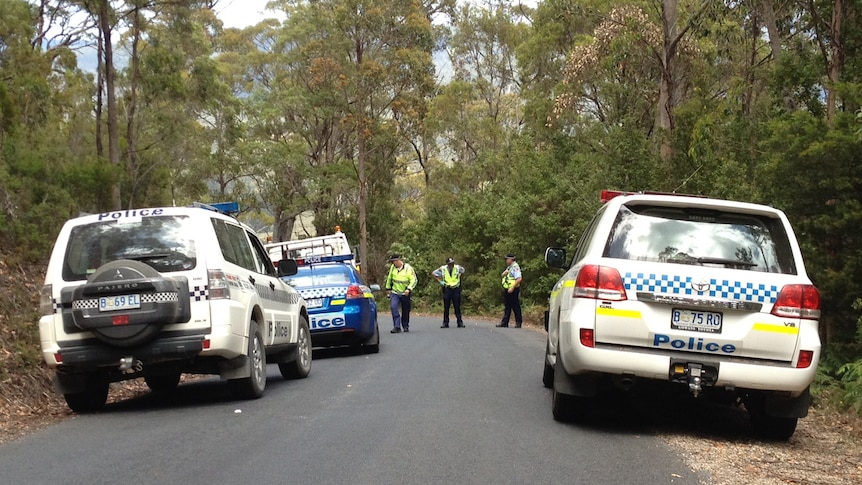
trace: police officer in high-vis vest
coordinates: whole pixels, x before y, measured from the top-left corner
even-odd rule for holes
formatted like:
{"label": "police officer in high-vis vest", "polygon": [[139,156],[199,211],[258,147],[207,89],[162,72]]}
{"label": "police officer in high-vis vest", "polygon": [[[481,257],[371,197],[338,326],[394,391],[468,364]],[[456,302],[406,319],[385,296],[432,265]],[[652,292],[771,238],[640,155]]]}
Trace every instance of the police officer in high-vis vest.
{"label": "police officer in high-vis vest", "polygon": [[462,266],[455,264],[455,260],[451,257],[447,259],[446,264],[438,268],[432,272],[433,277],[439,282],[442,287],[444,305],[443,322],[441,328],[449,328],[450,318],[450,305],[454,307],[455,316],[456,316],[457,327],[464,327],[461,310],[461,277],[465,271]]}
{"label": "police officer in high-vis vest", "polygon": [[[396,253],[389,258],[391,265],[386,280],[385,287],[390,300],[390,307],[394,326],[390,333],[402,333],[402,327],[404,332],[409,332],[409,327],[411,304],[411,294],[417,283],[417,277],[415,271],[412,266],[402,261],[401,256]],[[399,314],[399,306],[401,310]]]}
{"label": "police officer in high-vis vest", "polygon": [[515,260],[515,256],[510,253],[505,255],[505,260],[508,267],[501,273],[502,279],[503,295],[505,308],[503,317],[501,323],[496,327],[508,327],[511,313],[514,312],[515,320],[515,327],[519,329],[522,325],[522,315],[519,297],[522,278],[520,267]]}

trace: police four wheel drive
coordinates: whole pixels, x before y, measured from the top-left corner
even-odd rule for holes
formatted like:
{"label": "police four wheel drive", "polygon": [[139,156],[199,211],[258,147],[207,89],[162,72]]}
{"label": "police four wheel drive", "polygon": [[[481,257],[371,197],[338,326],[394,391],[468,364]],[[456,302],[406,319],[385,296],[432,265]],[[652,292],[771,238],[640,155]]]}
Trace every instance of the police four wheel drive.
{"label": "police four wheel drive", "polygon": [[808,415],[810,385],[813,381],[821,351],[818,327],[820,312],[819,293],[807,276],[797,241],[784,212],[767,206],[689,196],[603,192],[604,203],[582,235],[570,264],[562,248],[548,248],[545,258],[548,265],[568,270],[552,289],[545,321],[548,332],[543,383],[553,389],[553,416],[559,420],[578,418],[587,398],[596,396],[609,383],[625,389],[642,380],[670,381],[686,386],[694,396],[707,395],[745,404],[753,429],[768,438],[788,439],[795,430],[798,418]]}
{"label": "police four wheel drive", "polygon": [[239,398],[258,398],[265,392],[267,362],[276,362],[284,378],[303,378],[309,374],[311,365],[311,343],[307,311],[302,297],[279,277],[297,272],[294,261],[282,261],[277,272],[262,243],[253,231],[225,213],[237,205],[226,205],[125,210],[85,216],[70,220],[63,226],[53,249],[41,297],[40,335],[43,358],[55,372],[55,385],[75,412],[91,412],[100,409],[106,402],[110,382],[142,377],[154,392],[176,387],[182,373],[217,374],[228,381]]}

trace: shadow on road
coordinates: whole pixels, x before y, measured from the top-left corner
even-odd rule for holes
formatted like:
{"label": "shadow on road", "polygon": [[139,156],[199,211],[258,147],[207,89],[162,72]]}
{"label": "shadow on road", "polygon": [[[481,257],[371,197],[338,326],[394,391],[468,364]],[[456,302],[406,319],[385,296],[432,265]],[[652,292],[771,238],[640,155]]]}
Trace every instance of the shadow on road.
{"label": "shadow on road", "polygon": [[626,392],[615,390],[609,391],[584,405],[583,413],[574,419],[573,426],[583,427],[605,432],[647,434],[674,434],[712,438],[728,441],[750,441],[754,439],[746,411],[730,402],[721,402],[708,396],[695,397],[683,386],[661,383],[644,385]]}

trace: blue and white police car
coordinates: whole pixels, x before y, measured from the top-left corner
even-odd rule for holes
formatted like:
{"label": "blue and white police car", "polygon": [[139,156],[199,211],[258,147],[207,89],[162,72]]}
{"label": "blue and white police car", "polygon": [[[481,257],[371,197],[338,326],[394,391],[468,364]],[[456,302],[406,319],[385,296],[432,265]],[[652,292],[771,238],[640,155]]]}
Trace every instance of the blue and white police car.
{"label": "blue and white police car", "polygon": [[296,259],[298,270],[295,275],[283,277],[285,281],[302,295],[308,308],[312,346],[317,347],[352,346],[359,347],[369,353],[377,353],[379,349],[379,332],[377,318],[377,306],[373,292],[381,290],[379,285],[366,285],[358,271],[352,263],[353,255],[334,255],[330,256],[312,256]]}
{"label": "blue and white police car", "polygon": [[551,291],[546,321],[548,333],[543,380],[546,387],[553,388],[553,415],[560,421],[579,416],[586,398],[595,396],[605,383],[628,389],[642,381],[671,381],[687,386],[695,397],[703,394],[746,405],[753,429],[768,438],[787,439],[794,433],[798,418],[806,416],[810,405],[809,387],[815,377],[821,350],[818,328],[820,313],[820,295],[806,273],[801,251],[787,217],[782,211],[765,205],[671,194],[605,192],[601,195],[603,204],[584,232],[570,261],[561,248],[548,248],[545,255],[547,265],[567,270]]}

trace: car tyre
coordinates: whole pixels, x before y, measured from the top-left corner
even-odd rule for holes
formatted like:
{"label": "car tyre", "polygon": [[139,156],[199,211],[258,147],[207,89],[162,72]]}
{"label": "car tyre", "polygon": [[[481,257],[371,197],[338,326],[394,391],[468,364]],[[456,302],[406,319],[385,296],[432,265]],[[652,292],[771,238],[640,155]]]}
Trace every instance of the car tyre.
{"label": "car tyre", "polygon": [[366,354],[375,353],[379,352],[380,337],[378,324],[375,320],[374,325],[374,331],[373,335],[369,338],[367,342],[363,344],[363,350]]}
{"label": "car tyre", "polygon": [[758,412],[756,413],[750,413],[750,421],[752,428],[756,435],[766,440],[783,441],[787,441],[794,433],[797,426],[798,418],[792,417],[778,417],[766,415],[765,413]]}
{"label": "car tyre", "polygon": [[65,401],[70,409],[76,413],[81,414],[93,413],[101,410],[104,406],[106,402],[109,389],[109,382],[97,376],[90,376],[83,391],[64,394]]}
{"label": "car tyre", "polygon": [[247,364],[249,372],[249,376],[244,378],[230,380],[229,382],[235,395],[243,399],[255,399],[259,398],[264,394],[266,383],[266,358],[265,349],[257,322],[253,321],[250,323],[247,356]]}
{"label": "car tyre", "polygon": [[145,375],[144,380],[151,391],[156,392],[167,392],[176,389],[180,381],[181,373],[175,373],[150,375]]}
{"label": "car tyre", "polygon": [[308,322],[306,316],[300,316],[300,323],[298,333],[296,355],[294,360],[290,362],[280,362],[278,365],[280,372],[285,379],[295,379],[304,378],[308,376],[310,372],[312,361],[312,345]]}

